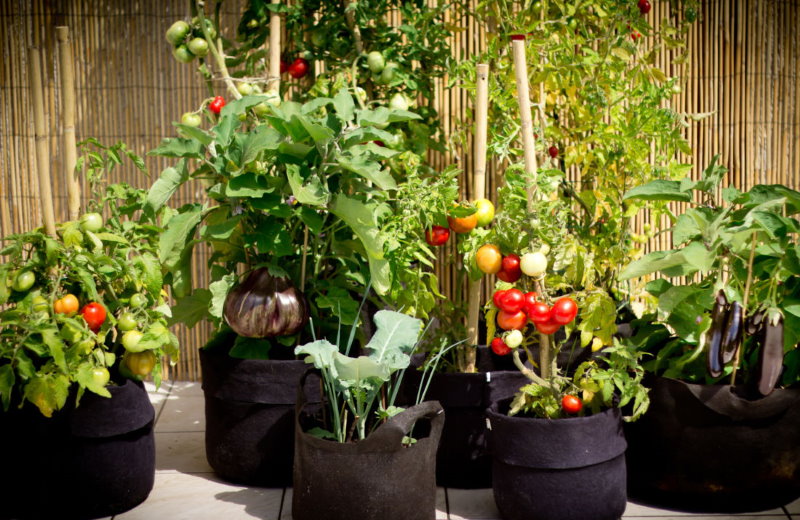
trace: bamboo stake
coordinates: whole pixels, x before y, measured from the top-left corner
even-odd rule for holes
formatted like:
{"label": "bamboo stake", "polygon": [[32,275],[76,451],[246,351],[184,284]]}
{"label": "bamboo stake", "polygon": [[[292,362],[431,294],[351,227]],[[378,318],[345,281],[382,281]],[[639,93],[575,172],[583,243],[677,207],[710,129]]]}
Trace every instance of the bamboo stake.
{"label": "bamboo stake", "polygon": [[[281,22],[279,13],[275,12],[271,12],[270,17],[270,27],[269,50],[270,52],[268,89],[280,96],[280,82]],[[279,5],[279,0],[271,0],[272,5]]]}
{"label": "bamboo stake", "polygon": [[[485,199],[486,175],[486,158],[488,123],[488,64],[477,64],[475,113],[474,160],[473,187],[473,200]],[[481,279],[474,281],[470,281],[468,297],[468,346],[477,345],[479,341],[478,334],[478,325],[481,301]],[[476,371],[476,348],[468,348],[466,352],[466,364],[465,371],[471,373]]]}
{"label": "bamboo stake", "polygon": [[51,237],[56,238],[53,198],[50,174],[50,160],[48,148],[44,110],[44,101],[42,88],[41,61],[39,48],[30,47],[30,55],[31,91],[33,103],[36,152],[36,169],[38,173],[40,199],[45,230]]}
{"label": "bamboo stake", "polygon": [[531,183],[527,188],[528,207],[533,208],[533,197],[536,187],[537,167],[531,110],[530,97],[524,39],[512,39],[513,60],[515,71],[516,83],[521,122],[521,131],[523,143],[525,168],[526,172],[531,176]]}
{"label": "bamboo stake", "polygon": [[56,29],[59,51],[62,98],[63,107],[62,109],[65,170],[67,183],[69,220],[75,220],[79,217],[81,202],[81,190],[80,179],[75,169],[77,158],[77,154],[75,130],[75,102],[74,65],[68,27],[59,25]]}

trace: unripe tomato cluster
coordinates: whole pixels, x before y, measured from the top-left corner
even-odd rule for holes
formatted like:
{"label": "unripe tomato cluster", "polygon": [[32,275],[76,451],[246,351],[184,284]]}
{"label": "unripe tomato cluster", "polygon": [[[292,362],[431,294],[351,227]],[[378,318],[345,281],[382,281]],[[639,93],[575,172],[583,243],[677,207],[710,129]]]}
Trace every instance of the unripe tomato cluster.
{"label": "unripe tomato cluster", "polygon": [[[180,20],[173,23],[167,30],[165,35],[166,39],[173,47],[173,55],[176,60],[182,63],[191,63],[196,57],[203,58],[209,53],[209,45],[198,18],[193,18],[190,26],[186,21]],[[205,22],[208,33],[211,38],[216,38],[217,32],[211,20],[206,17]]]}

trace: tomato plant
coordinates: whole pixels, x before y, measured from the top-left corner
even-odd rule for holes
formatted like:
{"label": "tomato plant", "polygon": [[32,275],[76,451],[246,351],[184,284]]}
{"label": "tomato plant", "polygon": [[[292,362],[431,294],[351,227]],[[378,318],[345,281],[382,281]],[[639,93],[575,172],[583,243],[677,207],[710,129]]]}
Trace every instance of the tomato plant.
{"label": "tomato plant", "polygon": [[561,403],[563,410],[568,414],[574,415],[579,413],[583,407],[583,403],[580,398],[573,395],[565,395],[562,400]]}
{"label": "tomato plant", "polygon": [[536,302],[533,304],[528,306],[527,312],[529,317],[532,322],[537,323],[545,323],[550,321],[552,311],[550,307],[546,303],[542,302]]}
{"label": "tomato plant", "polygon": [[516,329],[516,330],[523,329],[527,323],[528,318],[524,311],[508,312],[510,311],[500,310],[497,315],[497,323],[499,327],[505,330],[509,330]]}
{"label": "tomato plant", "polygon": [[[47,235],[40,229],[3,237],[0,252],[5,261],[0,266],[0,280],[6,281],[12,273],[29,273],[35,281],[27,291],[13,291],[4,283],[0,284],[0,402],[3,410],[22,405],[33,406],[48,417],[87,390],[109,398],[107,384],[121,384],[120,365],[124,350],[118,334],[111,329],[116,323],[115,316],[131,312],[130,301],[133,295],[140,294],[144,302],[135,312],[137,323],[144,332],[140,343],[160,355],[177,355],[177,339],[166,327],[170,310],[161,294],[163,280],[158,249],[161,212],[143,212],[146,192],[121,184],[106,185],[105,180],[107,173],[127,159],[138,169],[144,169],[143,161],[122,144],[106,147],[92,139],[79,144],[81,152],[76,170],[85,172],[91,198],[81,219],[56,224],[56,236]],[[160,373],[154,373],[154,381],[160,383]]]}
{"label": "tomato plant", "polygon": [[451,230],[457,233],[462,234],[468,233],[476,227],[477,223],[477,216],[473,214],[465,217],[456,217],[448,216],[448,224]]}
{"label": "tomato plant", "polygon": [[221,96],[216,96],[208,105],[209,110],[214,114],[219,115],[222,109],[226,104],[225,98]]}
{"label": "tomato plant", "polygon": [[514,288],[506,290],[499,299],[499,308],[504,311],[514,314],[521,310],[525,303],[525,295],[519,289]]}
{"label": "tomato plant", "polygon": [[155,367],[157,359],[155,353],[151,350],[147,350],[140,352],[126,352],[123,358],[123,362],[133,375],[143,377],[150,375]]}
{"label": "tomato plant", "polygon": [[502,264],[502,255],[499,248],[495,245],[491,244],[485,244],[479,248],[475,255],[475,259],[478,269],[487,274],[495,274],[500,271]]}
{"label": "tomato plant", "polygon": [[432,246],[441,246],[445,244],[448,240],[450,235],[450,230],[442,226],[434,225],[433,227],[425,232],[425,238],[427,243]]}
{"label": "tomato plant", "polygon": [[25,292],[31,289],[36,282],[36,278],[35,274],[30,271],[24,270],[15,276],[12,287],[15,291],[20,292]]}
{"label": "tomato plant", "polygon": [[491,350],[497,355],[504,356],[510,354],[512,350],[506,344],[501,338],[495,338],[491,341],[490,346]]}
{"label": "tomato plant", "polygon": [[552,309],[552,320],[560,325],[565,325],[573,321],[577,315],[578,309],[576,302],[572,299],[568,297],[561,297],[554,302]]}
{"label": "tomato plant", "polygon": [[488,226],[494,218],[495,212],[494,204],[489,199],[480,199],[475,201],[475,206],[477,209],[476,215],[477,219],[477,226],[482,227]]}

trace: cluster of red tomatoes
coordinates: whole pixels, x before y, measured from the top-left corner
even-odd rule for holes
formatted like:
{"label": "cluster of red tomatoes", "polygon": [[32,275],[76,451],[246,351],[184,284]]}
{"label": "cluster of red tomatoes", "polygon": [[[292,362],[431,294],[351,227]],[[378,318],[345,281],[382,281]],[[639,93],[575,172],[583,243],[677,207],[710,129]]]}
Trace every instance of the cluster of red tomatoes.
{"label": "cluster of red tomatoes", "polygon": [[[86,322],[90,330],[94,332],[98,332],[105,321],[107,316],[106,308],[98,302],[90,302],[81,309],[80,313]],[[54,302],[54,312],[58,314],[73,315],[78,311],[79,305],[78,298],[72,294],[67,294]]]}
{"label": "cluster of red tomatoes", "polygon": [[573,321],[577,314],[577,304],[572,298],[566,297],[558,298],[551,308],[545,302],[539,301],[537,293],[533,292],[524,293],[517,288],[496,291],[493,296],[493,303],[499,310],[497,317],[497,325],[504,330],[522,330],[527,324],[529,319],[540,333],[551,335],[561,327]]}

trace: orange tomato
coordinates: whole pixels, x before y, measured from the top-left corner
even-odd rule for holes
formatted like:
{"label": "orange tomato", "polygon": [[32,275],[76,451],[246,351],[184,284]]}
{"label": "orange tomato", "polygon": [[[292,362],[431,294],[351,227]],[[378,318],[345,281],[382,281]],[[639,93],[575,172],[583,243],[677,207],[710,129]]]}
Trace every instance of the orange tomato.
{"label": "orange tomato", "polygon": [[72,294],[66,294],[65,296],[57,300],[54,304],[54,311],[59,314],[64,314],[71,315],[77,312],[79,307],[79,302],[76,296]]}
{"label": "orange tomato", "polygon": [[477,225],[477,216],[478,215],[474,214],[469,216],[460,218],[454,217],[448,217],[448,222],[450,229],[457,233],[462,234],[468,233],[474,229]]}
{"label": "orange tomato", "polygon": [[502,255],[498,246],[491,244],[486,244],[481,246],[476,253],[476,262],[479,269],[486,274],[495,274],[500,271],[502,264]]}

